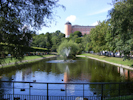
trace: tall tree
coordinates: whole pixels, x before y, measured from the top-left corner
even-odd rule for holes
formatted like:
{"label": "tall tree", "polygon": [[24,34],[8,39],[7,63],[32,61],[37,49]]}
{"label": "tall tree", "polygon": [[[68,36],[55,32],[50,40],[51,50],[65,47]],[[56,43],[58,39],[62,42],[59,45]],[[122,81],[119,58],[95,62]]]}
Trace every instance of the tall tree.
{"label": "tall tree", "polygon": [[64,6],[63,6],[59,4],[58,5],[58,0],[0,0],[0,17],[2,17],[9,21],[10,21],[16,18],[17,19],[19,19],[21,23],[25,24],[29,24],[31,26],[35,28],[40,28],[42,26],[47,26],[48,22],[51,22],[53,19],[53,15],[55,18],[54,9],[55,8],[61,6],[64,8]]}
{"label": "tall tree", "polygon": [[88,35],[84,35],[82,41],[84,42],[82,42],[85,49],[86,52],[87,50],[87,52],[92,50],[92,48],[91,44],[92,46],[91,41],[90,34],[86,34]]}
{"label": "tall tree", "polygon": [[106,50],[107,49],[106,44],[106,38],[105,40],[106,35],[108,32],[108,24],[110,24],[106,21],[102,21],[104,22],[99,22],[99,23],[96,27],[91,30],[90,35],[92,47],[95,52],[101,52],[99,51]]}
{"label": "tall tree", "polygon": [[118,0],[120,1],[116,1],[114,4],[114,8],[110,11],[109,16],[110,14],[111,33],[111,36],[114,37],[115,37],[116,42],[116,46],[115,50],[119,50],[120,52],[124,54],[124,58],[126,59],[129,58],[130,52],[132,49],[133,51],[133,11],[132,13],[133,5],[133,1],[131,0]]}
{"label": "tall tree", "polygon": [[45,35],[46,41],[46,47],[48,50],[49,52],[49,50],[52,46],[52,41],[51,40],[52,36],[51,38],[51,33],[47,32]]}
{"label": "tall tree", "polygon": [[[24,49],[20,48],[24,46],[29,46],[29,45],[31,38],[31,33],[34,33],[28,28],[23,27],[26,25],[31,27],[34,29],[40,29],[42,25],[43,26],[48,26],[48,22],[52,22],[54,20],[55,16],[54,12],[54,8],[61,6],[64,8],[65,7],[59,4],[58,5],[58,0],[0,0],[0,33],[1,39],[0,37],[0,42],[5,43],[6,43],[8,48],[13,44],[13,45],[10,49],[6,49],[6,52],[11,53],[10,51],[15,51],[12,53],[14,57],[19,58],[23,57],[24,52],[23,51]],[[0,50],[1,50],[0,52],[5,52],[4,47],[1,47]]]}
{"label": "tall tree", "polygon": [[36,35],[32,37],[32,44],[31,45],[35,47],[39,47],[46,48],[46,39],[44,34],[42,33],[43,34]]}
{"label": "tall tree", "polygon": [[57,51],[57,49],[58,47],[65,38],[65,34],[61,33],[58,29],[56,32],[52,33],[52,37],[51,40],[53,45],[52,46],[51,50],[53,51]]}

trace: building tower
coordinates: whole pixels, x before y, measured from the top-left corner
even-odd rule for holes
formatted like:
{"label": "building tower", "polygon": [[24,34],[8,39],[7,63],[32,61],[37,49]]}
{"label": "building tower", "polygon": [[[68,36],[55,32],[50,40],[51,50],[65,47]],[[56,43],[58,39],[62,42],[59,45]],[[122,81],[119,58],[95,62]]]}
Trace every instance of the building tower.
{"label": "building tower", "polygon": [[65,36],[66,38],[69,37],[72,32],[72,27],[70,22],[69,21],[65,23]]}

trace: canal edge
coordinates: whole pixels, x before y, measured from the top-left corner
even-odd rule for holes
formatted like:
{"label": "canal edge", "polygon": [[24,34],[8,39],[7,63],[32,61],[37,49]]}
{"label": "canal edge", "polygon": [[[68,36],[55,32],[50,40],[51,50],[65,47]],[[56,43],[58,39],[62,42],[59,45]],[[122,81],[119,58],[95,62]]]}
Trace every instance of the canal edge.
{"label": "canal edge", "polygon": [[80,55],[76,55],[76,57],[84,57],[92,59],[103,62],[114,65],[118,67],[121,67],[129,70],[133,70],[133,68],[129,66],[121,65],[123,64],[118,64],[107,61],[98,59],[98,58],[91,57],[89,56]]}
{"label": "canal edge", "polygon": [[29,60],[24,60],[20,62],[20,61],[6,64],[1,65],[3,64],[0,64],[0,68],[4,68],[4,66],[10,66],[11,64],[11,67],[17,65],[15,64],[20,64],[31,63],[36,61],[40,61],[40,60],[48,58],[57,57],[57,55],[53,56],[52,56],[40,58]]}

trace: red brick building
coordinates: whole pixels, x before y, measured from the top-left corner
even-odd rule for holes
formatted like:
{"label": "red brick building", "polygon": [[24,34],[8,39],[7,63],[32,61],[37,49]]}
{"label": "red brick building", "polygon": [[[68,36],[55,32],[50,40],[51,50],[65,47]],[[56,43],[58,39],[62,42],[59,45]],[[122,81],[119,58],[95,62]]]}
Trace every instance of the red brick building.
{"label": "red brick building", "polygon": [[74,25],[72,26],[70,22],[66,22],[65,25],[65,32],[66,38],[69,37],[70,34],[76,32],[74,31],[79,31],[83,34],[82,35],[86,34],[90,34],[91,29],[96,27],[94,26],[86,26]]}

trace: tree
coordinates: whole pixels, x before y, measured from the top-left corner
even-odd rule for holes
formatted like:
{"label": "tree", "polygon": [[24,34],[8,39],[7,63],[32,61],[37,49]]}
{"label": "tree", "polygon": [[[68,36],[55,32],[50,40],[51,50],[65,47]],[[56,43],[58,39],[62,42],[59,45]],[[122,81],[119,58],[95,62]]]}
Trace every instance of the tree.
{"label": "tree", "polygon": [[74,35],[78,35],[78,37],[81,37],[82,35],[83,34],[79,31],[76,31],[72,34]]}
{"label": "tree", "polygon": [[56,32],[52,33],[52,37],[51,40],[53,45],[52,46],[51,50],[53,51],[57,51],[57,49],[58,47],[65,38],[65,34],[61,33],[58,29]]}
{"label": "tree", "polygon": [[99,24],[94,28],[90,31],[90,35],[92,47],[93,51],[98,52],[103,51],[101,50],[106,50],[107,49],[106,42],[106,38],[105,40],[106,35],[108,32],[108,24],[110,24],[106,21],[102,21],[104,22],[99,22]]}
{"label": "tree", "polygon": [[[59,4],[58,5],[58,0],[57,1],[55,0],[1,0],[0,3],[1,4],[0,7],[0,17],[2,17],[9,21],[12,21],[10,20],[17,18],[15,19],[19,19],[22,24],[26,24],[30,25],[35,28],[40,28],[42,26],[47,26],[47,23],[52,21],[53,19],[53,15],[56,16],[52,13],[55,11],[53,9],[57,7],[62,6],[64,9],[64,6],[63,6]],[[48,20],[49,19],[51,20]]]}
{"label": "tree", "polygon": [[111,32],[111,27],[110,25],[107,33],[105,39],[107,42],[106,41],[107,49],[108,51],[112,51],[113,52],[113,56],[116,56],[114,55],[116,51],[115,52],[116,44],[116,39]]}
{"label": "tree", "polygon": [[63,56],[66,56],[65,52],[66,54],[65,49],[69,50],[70,49],[69,57],[70,56],[74,56],[78,53],[79,49],[79,48],[78,44],[73,42],[74,41],[68,41],[66,40],[62,42],[59,46],[57,51],[59,52],[57,53]]}
{"label": "tree", "polygon": [[90,34],[86,34],[88,35],[84,35],[82,39],[83,42],[82,43],[83,47],[84,45],[85,51],[87,51],[87,52],[92,50],[91,43],[91,41]]}
{"label": "tree", "polygon": [[75,39],[75,43],[79,43],[77,44],[82,43],[82,37],[79,37]]}
{"label": "tree", "polygon": [[[29,44],[32,38],[31,35],[33,32],[27,27],[26,29],[25,25],[28,26],[32,27],[34,29],[40,29],[42,25],[43,26],[48,26],[47,22],[52,22],[55,17],[54,12],[53,14],[54,10],[53,9],[60,6],[65,7],[59,4],[58,5],[58,0],[57,1],[55,0],[0,0],[0,34],[1,38],[0,39],[0,43],[6,43],[8,48],[7,50],[6,48],[6,52],[11,53],[10,51],[15,51],[11,54],[16,58],[23,58],[23,54],[27,51],[21,51],[23,50],[22,47],[25,46],[29,46]],[[4,47],[1,47],[0,50],[1,50],[0,52],[6,53],[4,52]],[[14,45],[10,48],[9,48],[11,44],[12,45]]]}
{"label": "tree", "polygon": [[48,32],[45,34],[46,40],[46,47],[48,50],[49,51],[52,46],[51,35],[52,34]]}
{"label": "tree", "polygon": [[46,48],[46,39],[44,34],[43,33],[38,35],[33,36],[33,39],[31,40],[33,40],[31,45],[35,47],[39,47]]}
{"label": "tree", "polygon": [[[17,59],[19,59],[19,60],[23,58],[24,57],[24,53],[29,49],[23,49],[26,47],[30,46],[31,40],[31,35],[33,32],[29,30],[28,31],[28,27],[24,27],[20,29],[19,30],[20,23],[18,23],[18,20],[13,20],[9,22],[10,21],[8,21],[4,18],[0,18],[0,33],[2,37],[1,38],[0,43],[4,43],[6,45],[3,45],[0,49],[0,51],[1,55],[5,55],[5,53],[9,53],[14,57]],[[5,56],[2,56],[0,57],[5,58]],[[1,64],[1,60],[0,58],[0,62]]]}
{"label": "tree", "polygon": [[46,48],[49,50],[47,51],[51,50],[52,51],[56,51],[58,47],[65,38],[65,35],[58,30],[56,32],[52,33],[46,32],[48,33],[36,35],[33,36],[32,46]]}
{"label": "tree", "polygon": [[74,37],[76,35],[79,37],[83,36],[81,35],[83,34],[79,31],[75,31],[75,32],[70,34],[70,38]]}
{"label": "tree", "polygon": [[116,44],[115,50],[119,50],[120,52],[124,54],[124,59],[125,59],[129,58],[130,54],[130,51],[133,50],[133,15],[132,11],[133,7],[133,1],[131,0],[119,0],[121,1],[116,1],[114,4],[114,8],[110,11],[109,15],[110,15],[111,33],[111,38],[112,36],[115,40]]}

